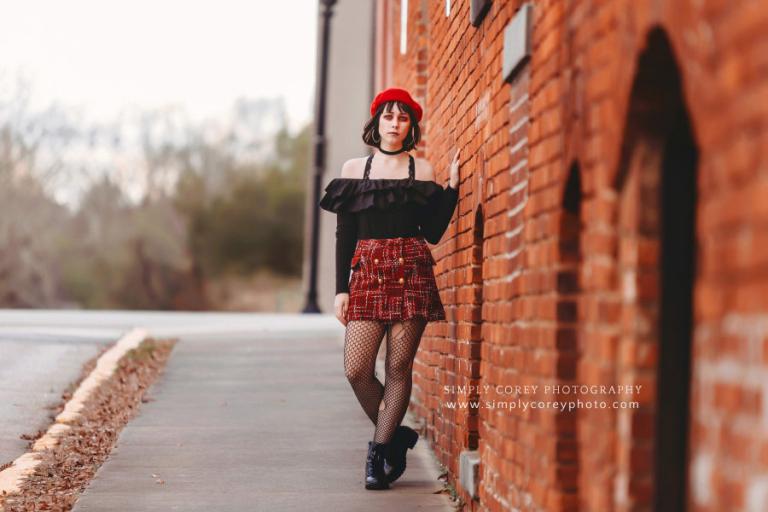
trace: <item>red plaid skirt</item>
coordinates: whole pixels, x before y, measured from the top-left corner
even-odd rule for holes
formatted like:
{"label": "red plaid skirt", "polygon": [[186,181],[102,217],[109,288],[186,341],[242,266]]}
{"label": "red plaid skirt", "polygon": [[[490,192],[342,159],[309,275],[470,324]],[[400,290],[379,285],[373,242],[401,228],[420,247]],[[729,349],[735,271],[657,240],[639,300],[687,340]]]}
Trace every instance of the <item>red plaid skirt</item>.
{"label": "red plaid skirt", "polygon": [[420,317],[430,321],[445,320],[445,311],[438,292],[433,269],[435,261],[423,236],[376,239],[359,239],[351,261],[352,275],[349,285],[349,300],[347,312],[347,320],[371,320],[394,321]]}

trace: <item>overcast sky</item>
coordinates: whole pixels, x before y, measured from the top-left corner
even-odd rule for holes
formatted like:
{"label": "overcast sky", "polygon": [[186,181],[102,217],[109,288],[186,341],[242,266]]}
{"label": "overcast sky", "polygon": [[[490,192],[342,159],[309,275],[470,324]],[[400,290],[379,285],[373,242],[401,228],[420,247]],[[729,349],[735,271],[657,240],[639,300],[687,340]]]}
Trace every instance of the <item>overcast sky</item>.
{"label": "overcast sky", "polygon": [[200,119],[228,110],[237,97],[274,97],[284,94],[292,131],[309,120],[313,104],[317,7],[317,0],[129,0],[26,0],[5,3],[0,21],[0,72],[7,76],[21,72],[32,80],[32,97],[36,105],[44,106],[55,100],[68,105],[82,105],[88,118],[109,118],[127,105],[150,107],[172,104],[184,106],[193,118]]}

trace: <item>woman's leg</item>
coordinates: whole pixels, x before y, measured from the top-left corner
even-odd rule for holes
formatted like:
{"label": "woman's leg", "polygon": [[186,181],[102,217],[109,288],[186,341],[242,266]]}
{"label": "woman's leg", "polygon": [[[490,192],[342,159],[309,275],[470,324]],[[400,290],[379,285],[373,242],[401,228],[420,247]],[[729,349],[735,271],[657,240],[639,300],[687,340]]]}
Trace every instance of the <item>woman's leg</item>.
{"label": "woman's leg", "polygon": [[427,323],[425,319],[418,318],[393,323],[387,336],[386,377],[383,398],[379,411],[374,438],[374,442],[389,443],[405,415],[410,400],[412,385],[412,366],[422,335]]}
{"label": "woman's leg", "polygon": [[377,354],[386,329],[386,323],[374,320],[352,320],[347,323],[345,332],[344,361],[345,374],[353,389],[358,400],[366,413],[375,425],[378,418],[378,410],[384,391],[384,387],[375,375],[375,366]]}

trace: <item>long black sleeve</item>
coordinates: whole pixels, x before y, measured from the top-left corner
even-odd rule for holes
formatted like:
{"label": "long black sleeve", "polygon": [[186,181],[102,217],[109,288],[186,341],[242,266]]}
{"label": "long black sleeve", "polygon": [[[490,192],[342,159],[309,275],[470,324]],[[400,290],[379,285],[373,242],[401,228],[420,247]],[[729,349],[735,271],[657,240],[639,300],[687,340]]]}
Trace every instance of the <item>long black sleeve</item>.
{"label": "long black sleeve", "polygon": [[345,212],[339,212],[337,215],[336,240],[336,294],[341,293],[349,293],[349,288],[350,264],[356,247],[357,239],[357,221],[355,213]]}
{"label": "long black sleeve", "polygon": [[439,193],[432,195],[433,199],[430,202],[424,209],[420,221],[420,230],[426,240],[431,244],[436,244],[439,242],[446,230],[455,210],[458,200],[458,190],[446,185],[446,188],[441,188]]}

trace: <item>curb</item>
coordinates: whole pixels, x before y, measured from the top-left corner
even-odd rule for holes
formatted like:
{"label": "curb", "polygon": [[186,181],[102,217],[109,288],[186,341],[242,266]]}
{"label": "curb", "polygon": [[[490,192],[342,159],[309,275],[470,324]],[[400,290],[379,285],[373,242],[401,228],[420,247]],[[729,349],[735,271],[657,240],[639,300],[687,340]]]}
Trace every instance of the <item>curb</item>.
{"label": "curb", "polygon": [[[0,494],[6,493],[10,494],[18,492],[25,477],[32,473],[40,462],[39,453],[58,444],[59,436],[71,429],[71,424],[76,422],[81,416],[81,412],[87,400],[105,379],[109,378],[117,367],[117,362],[130,350],[136,347],[148,337],[148,331],[142,328],[134,328],[123,336],[108,350],[98,359],[95,367],[91,372],[81,383],[65,406],[64,410],[56,416],[54,422],[43,435],[32,445],[32,450],[16,458],[9,467],[0,472]],[[0,511],[5,509],[0,504]]]}

